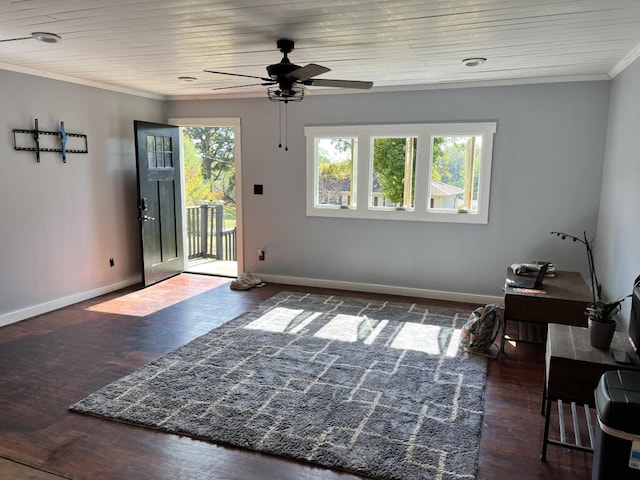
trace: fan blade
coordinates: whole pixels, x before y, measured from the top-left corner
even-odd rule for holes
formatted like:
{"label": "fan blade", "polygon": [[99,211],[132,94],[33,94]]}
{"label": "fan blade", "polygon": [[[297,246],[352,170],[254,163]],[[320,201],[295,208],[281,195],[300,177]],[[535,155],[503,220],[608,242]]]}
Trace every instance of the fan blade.
{"label": "fan blade", "polygon": [[309,64],[293,71],[286,75],[287,77],[295,79],[299,81],[304,81],[309,79],[313,77],[330,71],[330,69],[316,64]]}
{"label": "fan blade", "polygon": [[275,82],[266,82],[264,83],[256,83],[240,85],[233,86],[221,87],[212,88],[211,90],[217,90],[230,89],[246,87],[253,86],[265,86],[274,85],[277,83]]}
{"label": "fan blade", "polygon": [[373,86],[373,82],[363,81],[336,80],[324,79],[310,79],[312,80],[303,81],[304,85],[318,86],[331,87],[346,88],[359,89],[369,89]]}
{"label": "fan blade", "polygon": [[249,75],[240,74],[232,73],[217,71],[208,70],[204,70],[204,72],[216,74],[228,75],[232,76],[236,76],[248,78],[253,78],[261,80],[267,82],[271,82],[272,80],[271,78],[267,78]]}

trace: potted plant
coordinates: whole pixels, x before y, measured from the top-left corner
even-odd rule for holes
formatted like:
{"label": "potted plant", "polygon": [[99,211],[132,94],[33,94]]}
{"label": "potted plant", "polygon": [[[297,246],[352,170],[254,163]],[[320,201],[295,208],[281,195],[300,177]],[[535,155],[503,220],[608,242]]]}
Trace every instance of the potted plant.
{"label": "potted plant", "polygon": [[593,347],[600,349],[608,349],[611,343],[616,327],[616,316],[620,310],[622,302],[628,297],[626,296],[607,302],[599,300],[592,305],[586,308],[585,314],[588,318],[590,338],[590,342]]}
{"label": "potted plant", "polygon": [[560,232],[549,232],[559,237],[563,240],[567,239],[584,244],[587,252],[592,293],[592,304],[586,308],[585,312],[588,322],[590,337],[590,342],[593,347],[600,349],[608,349],[611,343],[616,327],[616,316],[620,311],[622,302],[630,295],[620,297],[610,301],[603,301],[601,297],[602,288],[597,277],[593,255],[593,247],[592,242],[587,239],[586,232],[583,232],[583,238],[579,238],[571,235]]}

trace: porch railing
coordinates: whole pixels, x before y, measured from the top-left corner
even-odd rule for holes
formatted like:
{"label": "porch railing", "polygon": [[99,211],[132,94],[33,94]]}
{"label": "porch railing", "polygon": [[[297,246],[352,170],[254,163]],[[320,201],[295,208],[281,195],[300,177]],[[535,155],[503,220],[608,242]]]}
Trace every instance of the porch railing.
{"label": "porch railing", "polygon": [[237,261],[236,228],[224,229],[224,216],[223,205],[203,204],[199,206],[186,206],[187,224],[188,258],[209,258],[228,261]]}

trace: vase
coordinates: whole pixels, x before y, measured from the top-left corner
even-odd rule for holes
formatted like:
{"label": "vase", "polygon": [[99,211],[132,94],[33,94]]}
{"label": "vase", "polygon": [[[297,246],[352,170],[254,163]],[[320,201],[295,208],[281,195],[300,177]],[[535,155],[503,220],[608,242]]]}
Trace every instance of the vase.
{"label": "vase", "polygon": [[589,330],[590,344],[595,348],[604,350],[609,349],[613,338],[616,327],[616,322],[600,322],[589,319]]}

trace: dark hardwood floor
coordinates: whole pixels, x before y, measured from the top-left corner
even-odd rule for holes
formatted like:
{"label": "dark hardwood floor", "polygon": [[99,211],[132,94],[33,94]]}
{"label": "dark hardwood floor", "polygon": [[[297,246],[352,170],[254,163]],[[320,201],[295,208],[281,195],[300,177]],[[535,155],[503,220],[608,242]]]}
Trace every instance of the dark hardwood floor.
{"label": "dark hardwood floor", "polygon": [[[232,291],[226,279],[185,274],[156,289],[126,289],[0,328],[0,479],[145,479],[304,480],[318,479],[341,480],[361,478],[279,458],[213,444],[69,412],[68,406],[110,382],[123,376],[247,310],[282,290],[288,290],[445,304],[446,302],[343,291],[271,284],[248,291]],[[590,479],[592,454],[549,446],[547,463],[539,461],[544,419],[540,413],[544,349],[542,345],[508,344],[506,354],[499,359],[490,361],[481,442],[478,479],[520,480],[537,479]]]}

